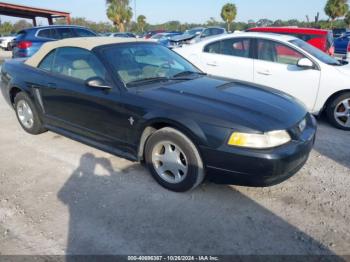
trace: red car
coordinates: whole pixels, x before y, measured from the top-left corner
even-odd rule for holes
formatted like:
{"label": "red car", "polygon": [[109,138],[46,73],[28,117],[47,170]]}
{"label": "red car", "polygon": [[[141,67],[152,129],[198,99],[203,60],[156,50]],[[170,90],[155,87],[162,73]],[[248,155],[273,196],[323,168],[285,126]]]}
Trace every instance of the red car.
{"label": "red car", "polygon": [[317,29],[309,28],[285,27],[262,27],[258,28],[251,28],[246,31],[253,32],[260,32],[273,33],[291,35],[301,39],[305,41],[326,53],[330,55],[334,55],[334,44],[333,46],[334,41],[332,31],[328,30]]}

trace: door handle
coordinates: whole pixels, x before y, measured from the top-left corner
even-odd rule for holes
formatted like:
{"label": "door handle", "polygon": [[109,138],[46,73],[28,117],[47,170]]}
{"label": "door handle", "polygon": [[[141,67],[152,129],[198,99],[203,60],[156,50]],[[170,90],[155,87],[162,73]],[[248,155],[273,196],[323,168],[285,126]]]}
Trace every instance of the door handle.
{"label": "door handle", "polygon": [[49,83],[48,82],[47,87],[54,89],[58,88],[57,87],[56,83]]}
{"label": "door handle", "polygon": [[257,73],[263,75],[268,76],[273,74],[268,70],[264,70],[262,71],[257,71]]}
{"label": "door handle", "polygon": [[217,66],[217,62],[208,62],[207,65],[210,66],[216,67]]}

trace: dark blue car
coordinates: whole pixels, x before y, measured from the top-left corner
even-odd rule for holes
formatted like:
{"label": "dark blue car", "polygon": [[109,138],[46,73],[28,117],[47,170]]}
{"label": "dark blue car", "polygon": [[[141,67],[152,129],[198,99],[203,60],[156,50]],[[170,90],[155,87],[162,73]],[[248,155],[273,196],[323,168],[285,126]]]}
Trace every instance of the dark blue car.
{"label": "dark blue car", "polygon": [[335,50],[335,54],[339,56],[346,57],[347,53],[348,46],[350,39],[350,32],[347,32],[340,37],[335,39],[334,44]]}
{"label": "dark blue car", "polygon": [[32,28],[22,30],[18,32],[16,37],[13,41],[13,52],[12,56],[15,58],[22,57],[29,57],[33,55],[45,42],[51,41],[68,38],[79,37],[88,37],[97,36],[96,33],[84,27],[78,26],[57,25],[57,26],[34,27]]}

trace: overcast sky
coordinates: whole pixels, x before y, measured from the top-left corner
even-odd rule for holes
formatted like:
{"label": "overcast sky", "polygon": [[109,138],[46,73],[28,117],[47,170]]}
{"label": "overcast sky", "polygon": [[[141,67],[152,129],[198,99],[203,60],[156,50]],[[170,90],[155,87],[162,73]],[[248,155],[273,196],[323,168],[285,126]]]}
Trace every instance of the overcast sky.
{"label": "overcast sky", "polygon": [[[273,20],[282,19],[284,20],[296,18],[300,20],[306,20],[306,15],[313,19],[317,12],[320,12],[322,18],[326,18],[323,10],[326,0],[232,0],[234,1],[226,0],[131,0],[131,5],[134,11],[136,2],[136,11],[137,15],[142,14],[146,16],[149,23],[160,23],[172,20],[178,20],[182,22],[192,22],[201,23],[206,22],[211,16],[220,21],[220,12],[221,8],[225,3],[230,2],[236,4],[238,11],[238,15],[236,21],[242,21],[246,22],[250,19],[257,20],[261,18],[267,18]],[[106,7],[104,0],[12,0],[7,2],[32,6],[71,12],[72,17],[85,17],[96,22],[101,21],[108,21],[105,13]],[[14,22],[14,19],[9,17],[1,16],[2,21],[10,20]]]}

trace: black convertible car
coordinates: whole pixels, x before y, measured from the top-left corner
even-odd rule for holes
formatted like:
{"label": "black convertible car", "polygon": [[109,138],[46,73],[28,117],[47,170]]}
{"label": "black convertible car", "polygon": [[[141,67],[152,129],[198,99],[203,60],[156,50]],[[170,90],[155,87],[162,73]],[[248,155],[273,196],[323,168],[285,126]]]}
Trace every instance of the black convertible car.
{"label": "black convertible car", "polygon": [[206,176],[217,182],[250,186],[267,186],[281,182],[296,173],[305,163],[314,143],[317,122],[303,107],[290,97],[273,89],[258,87],[251,84],[207,76],[177,54],[160,45],[135,39],[99,38],[78,39],[69,39],[47,43],[32,57],[26,60],[11,60],[4,63],[1,72],[1,91],[8,102],[15,110],[20,124],[27,133],[38,134],[50,130],[119,156],[135,161],[144,161],[155,179],[166,188],[176,191],[190,190],[200,184]]}

